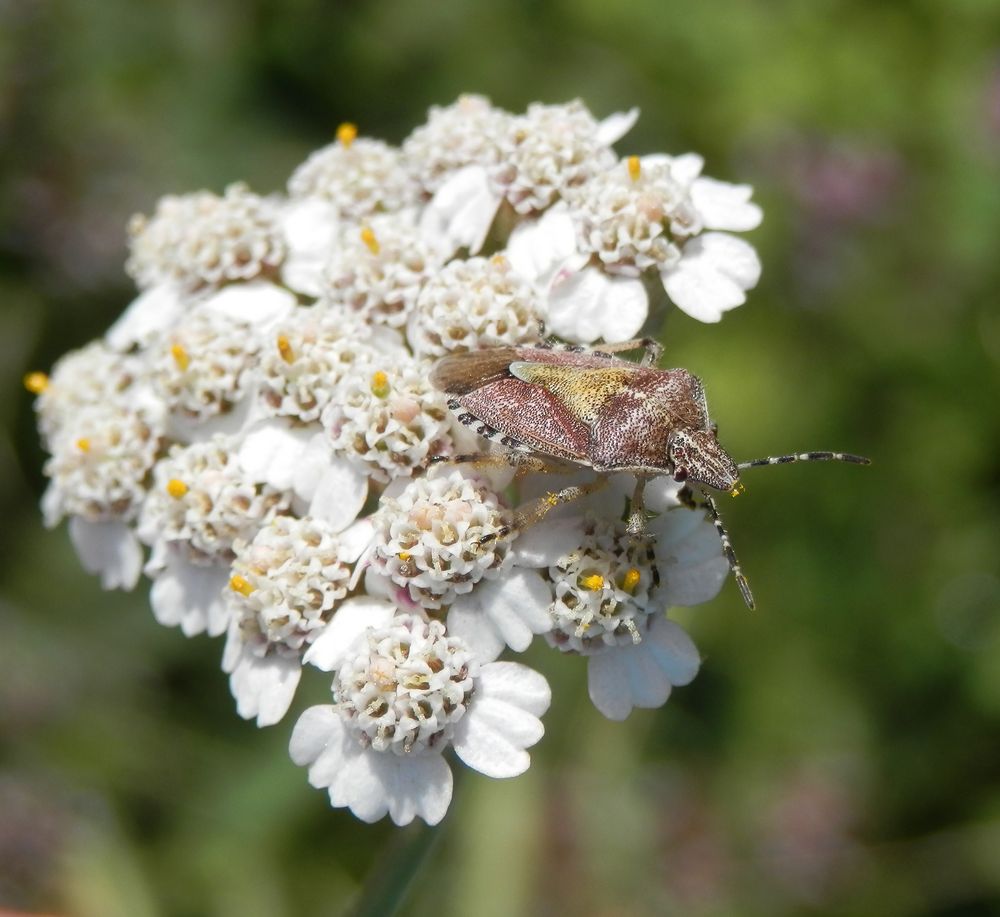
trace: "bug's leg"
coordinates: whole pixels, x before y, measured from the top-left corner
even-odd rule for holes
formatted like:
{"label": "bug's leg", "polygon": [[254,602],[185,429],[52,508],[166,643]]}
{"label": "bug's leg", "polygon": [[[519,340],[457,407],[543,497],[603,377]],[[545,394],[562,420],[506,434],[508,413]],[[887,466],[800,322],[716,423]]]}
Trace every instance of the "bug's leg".
{"label": "bug's leg", "polygon": [[661,356],[663,351],[663,346],[653,339],[648,337],[644,337],[616,343],[602,344],[596,348],[594,352],[611,355],[640,349],[644,354],[639,365],[645,367],[655,364]]}
{"label": "bug's leg", "polygon": [[423,464],[425,468],[446,464],[453,465],[470,464],[485,468],[512,467],[520,474],[529,472],[552,473],[564,473],[574,470],[577,466],[552,458],[531,453],[510,450],[491,452],[467,453],[455,455],[436,455],[428,457]]}
{"label": "bug's leg", "polygon": [[494,533],[489,533],[478,542],[480,546],[531,526],[542,520],[552,509],[569,502],[579,499],[599,490],[608,484],[607,475],[602,475],[587,484],[567,486],[559,491],[550,493],[530,501],[517,509],[511,524],[500,528]]}
{"label": "bug's leg", "polygon": [[753,467],[810,461],[838,461],[866,465],[872,463],[869,458],[847,453],[825,451],[827,452],[809,452],[761,458],[739,463],[737,467],[742,470]]}
{"label": "bug's leg", "polygon": [[639,536],[644,533],[647,521],[643,494],[648,478],[642,475],[636,475],[636,486],[631,499],[626,526],[626,533],[631,536]]}
{"label": "bug's leg", "polygon": [[720,517],[715,501],[710,494],[705,492],[704,496],[712,519],[722,544],[724,554],[729,564],[730,569],[736,581],[744,601],[749,610],[754,610],[755,604],[747,579],[743,573],[732,546],[726,529]]}

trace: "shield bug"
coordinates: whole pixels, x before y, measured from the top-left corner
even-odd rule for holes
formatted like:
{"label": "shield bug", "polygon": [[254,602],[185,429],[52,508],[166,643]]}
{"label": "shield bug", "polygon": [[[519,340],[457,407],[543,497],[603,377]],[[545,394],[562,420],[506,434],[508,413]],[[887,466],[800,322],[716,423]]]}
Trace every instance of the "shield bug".
{"label": "shield bug", "polygon": [[[552,468],[552,461],[586,466],[602,473],[628,471],[638,478],[628,516],[628,532],[641,536],[646,520],[642,494],[647,479],[664,474],[701,490],[746,606],[754,608],[752,593],[734,552],[710,490],[725,491],[736,497],[743,489],[739,473],[746,468],[802,461],[841,461],[868,465],[868,458],[841,452],[804,452],[736,463],[718,441],[701,381],[687,370],[655,368],[663,348],[648,338],[604,346],[600,351],[565,345],[507,346],[444,356],[433,366],[431,384],[448,396],[448,404],[460,421],[487,439],[498,441],[510,463],[541,469]],[[554,507],[603,486],[607,476],[601,474],[592,484],[566,488],[519,512],[514,527],[529,524]],[[640,349],[644,355],[638,364],[614,355]],[[465,455],[441,460],[474,461],[484,456]]]}

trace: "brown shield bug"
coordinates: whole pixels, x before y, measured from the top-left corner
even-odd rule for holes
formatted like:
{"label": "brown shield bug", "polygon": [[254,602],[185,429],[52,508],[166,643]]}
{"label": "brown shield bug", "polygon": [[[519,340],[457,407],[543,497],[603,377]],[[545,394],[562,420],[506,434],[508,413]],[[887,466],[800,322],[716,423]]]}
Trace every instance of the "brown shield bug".
{"label": "brown shield bug", "polygon": [[[755,603],[709,489],[738,494],[743,491],[739,471],[751,467],[803,461],[841,461],[869,465],[868,458],[840,452],[805,452],[736,463],[718,442],[701,381],[685,369],[656,369],[662,347],[648,338],[591,349],[567,345],[506,346],[445,356],[433,366],[431,383],[449,397],[449,405],[460,421],[487,439],[499,441],[509,462],[541,470],[552,467],[552,460],[590,467],[599,472],[629,471],[638,477],[628,517],[628,532],[638,536],[644,531],[646,520],[642,494],[647,479],[664,474],[698,487],[704,497],[746,606],[752,609]],[[556,506],[602,487],[607,477],[600,475],[592,484],[566,488],[519,512],[514,527],[528,525]],[[613,355],[633,350],[644,351],[639,364]],[[476,461],[484,456],[440,457],[446,461]]]}

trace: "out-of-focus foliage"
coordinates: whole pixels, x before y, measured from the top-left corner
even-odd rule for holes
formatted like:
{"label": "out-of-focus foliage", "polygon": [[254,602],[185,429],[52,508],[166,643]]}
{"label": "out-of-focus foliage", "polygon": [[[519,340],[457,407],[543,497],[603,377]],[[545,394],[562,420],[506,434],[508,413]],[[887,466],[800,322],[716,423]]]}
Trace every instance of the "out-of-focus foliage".
{"label": "out-of-focus foliage", "polygon": [[244,180],[266,193],[347,119],[367,134],[399,142],[433,104],[476,90],[509,109],[581,96],[598,116],[639,104],[643,115],[622,152],[699,150],[715,177],[754,183],[766,222],[753,236],[766,270],[748,305],[709,327],[675,313],[662,331],[669,361],[703,375],[722,441],[740,458],[807,448],[841,448],[872,455],[873,467],[801,465],[752,473],[745,497],[725,503],[727,519],[760,608],[748,615],[734,587],[684,620],[707,658],[701,676],[657,712],[635,712],[624,725],[604,721],[587,700],[583,665],[536,646],[529,661],[550,675],[556,699],[529,775],[506,783],[469,775],[415,881],[406,914],[975,915],[1000,909],[1000,84],[1000,8],[990,2],[656,2],[324,3],[314,0],[151,3],[43,1],[0,4],[0,372],[4,378],[0,547],[0,906],[88,915],[287,915],[342,912],[368,874],[387,880],[393,840],[413,834],[332,810],[285,755],[292,718],[265,732],[237,719],[219,663],[220,644],[156,626],[143,595],[104,594],[80,569],[64,530],[43,531],[38,510],[42,457],[20,375],[101,334],[133,295],[123,271],[125,219],[164,194]]}

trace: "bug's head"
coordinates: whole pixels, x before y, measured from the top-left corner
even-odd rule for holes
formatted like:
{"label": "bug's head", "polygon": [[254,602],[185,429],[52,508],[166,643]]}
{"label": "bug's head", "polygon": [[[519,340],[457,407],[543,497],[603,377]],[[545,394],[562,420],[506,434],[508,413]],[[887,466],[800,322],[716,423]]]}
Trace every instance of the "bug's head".
{"label": "bug's head", "polygon": [[714,432],[677,430],[672,434],[668,443],[668,456],[673,464],[673,478],[678,481],[690,480],[718,490],[732,492],[741,490],[737,465],[717,441]]}

